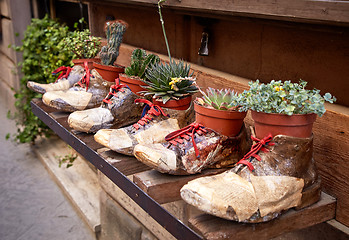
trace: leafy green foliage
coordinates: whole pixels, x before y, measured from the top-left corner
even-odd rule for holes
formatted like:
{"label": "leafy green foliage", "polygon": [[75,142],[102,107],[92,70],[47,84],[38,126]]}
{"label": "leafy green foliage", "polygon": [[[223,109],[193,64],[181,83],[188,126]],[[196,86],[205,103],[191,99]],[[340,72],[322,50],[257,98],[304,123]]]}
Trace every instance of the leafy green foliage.
{"label": "leafy green foliage", "polygon": [[100,50],[101,41],[101,38],[93,36],[91,36],[89,29],[86,29],[81,31],[80,30],[76,30],[73,32],[69,33],[67,37],[60,43],[68,49],[68,50],[74,53],[74,58],[81,59],[86,59],[93,58],[97,55]]}
{"label": "leafy green foliage", "polygon": [[139,77],[139,78],[143,79],[145,78],[145,74],[149,66],[156,64],[158,64],[160,60],[158,56],[153,54],[151,54],[147,55],[146,51],[142,49],[135,49],[132,54],[131,59],[131,63],[129,67],[125,68],[125,74],[130,77],[133,76]]}
{"label": "leafy green foliage", "polygon": [[59,167],[60,167],[64,164],[66,164],[66,168],[72,167],[75,160],[77,159],[78,155],[75,153],[70,153],[63,156],[56,156],[57,160],[58,158],[59,163]]}
{"label": "leafy green foliage", "polygon": [[235,111],[239,109],[242,101],[242,97],[241,94],[239,94],[230,89],[216,89],[208,87],[206,91],[206,93],[201,90],[199,91],[201,92],[203,96],[202,98],[198,98],[196,99],[199,104],[203,106],[220,110],[233,111]]}
{"label": "leafy green foliage", "polygon": [[161,99],[165,104],[168,100],[173,99],[177,100],[179,99],[192,94],[198,91],[198,88],[194,84],[195,80],[192,76],[194,72],[190,72],[190,65],[181,61],[176,62],[175,60],[171,60],[170,63],[164,63],[156,64],[151,66],[146,73],[146,79],[142,80],[149,86],[142,86],[148,90],[141,92],[145,95],[151,95],[155,99]]}
{"label": "leafy green foliage", "polygon": [[272,80],[270,83],[266,84],[261,83],[261,85],[258,80],[254,82],[249,82],[250,89],[247,91],[245,90],[242,94],[244,101],[241,108],[245,111],[249,109],[259,112],[272,113],[277,113],[290,115],[295,114],[302,114],[315,113],[321,117],[325,112],[324,102],[326,101],[332,103],[336,101],[336,98],[329,93],[327,93],[322,97],[319,90],[316,89],[310,90],[305,89],[307,82],[301,81],[298,83],[293,83],[290,81],[284,81],[286,82]]}
{"label": "leafy green foliage", "polygon": [[41,94],[33,92],[26,87],[28,81],[34,81],[40,83],[47,83],[54,82],[55,78],[51,73],[57,68],[64,65],[67,66],[71,65],[71,60],[73,56],[72,52],[65,48],[60,42],[68,35],[68,28],[51,19],[47,16],[42,19],[32,19],[31,23],[27,28],[24,34],[23,45],[21,46],[14,46],[14,49],[23,53],[23,61],[19,63],[19,65],[24,76],[20,79],[20,88],[14,95],[16,99],[15,105],[18,111],[15,116],[18,128],[14,138],[21,143],[29,142],[33,143],[38,136],[48,136],[52,134],[49,128],[32,113],[30,105],[31,98],[40,98]]}
{"label": "leafy green foliage", "polygon": [[107,39],[107,45],[102,47],[101,51],[100,52],[101,63],[104,65],[113,65],[117,58],[119,54],[119,48],[123,38],[123,36],[126,30],[127,26],[128,26],[126,22],[119,20],[114,20],[116,21],[111,21],[106,23],[105,27],[105,31]]}

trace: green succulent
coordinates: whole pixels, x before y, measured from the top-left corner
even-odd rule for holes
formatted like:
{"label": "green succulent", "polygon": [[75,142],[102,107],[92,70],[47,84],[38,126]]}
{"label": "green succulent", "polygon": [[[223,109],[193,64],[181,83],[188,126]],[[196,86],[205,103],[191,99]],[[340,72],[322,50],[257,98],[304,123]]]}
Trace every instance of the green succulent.
{"label": "green succulent", "polygon": [[153,54],[149,54],[147,55],[146,51],[142,49],[135,49],[132,54],[131,59],[131,63],[129,67],[125,68],[125,74],[130,77],[133,76],[140,77],[138,78],[144,79],[145,77],[146,72],[149,66],[160,63],[160,60],[158,56]]}
{"label": "green succulent", "polygon": [[82,31],[78,30],[74,30],[76,31],[70,33],[62,42],[62,47],[66,47],[68,50],[73,52],[75,56],[74,57],[74,58],[83,59],[93,58],[97,55],[100,50],[101,42],[101,38],[97,37],[91,36],[89,29],[86,29]]}
{"label": "green succulent", "polygon": [[220,110],[235,111],[239,109],[242,101],[242,97],[241,94],[239,94],[230,89],[216,89],[209,87],[208,87],[206,91],[206,93],[200,90],[203,96],[202,98],[198,98],[196,99],[199,104],[203,106]]}
{"label": "green succulent", "polygon": [[272,80],[270,83],[266,84],[260,83],[258,80],[254,82],[249,82],[250,89],[243,92],[241,97],[245,98],[241,108],[245,111],[249,109],[259,112],[271,113],[288,114],[286,115],[315,113],[321,117],[325,112],[326,110],[324,106],[325,101],[332,103],[336,101],[336,98],[329,93],[327,93],[323,96],[320,95],[320,90],[315,89],[311,90],[305,89],[307,82],[301,80],[299,83],[293,83],[290,81],[284,81],[286,82]]}
{"label": "green succulent", "polygon": [[125,32],[127,27],[127,23],[121,20],[114,20],[116,21],[111,21],[106,23],[105,27],[105,31],[107,39],[107,45],[102,47],[100,52],[99,54],[101,59],[101,63],[104,65],[113,65],[119,55],[119,48],[123,39],[123,36]]}
{"label": "green succulent", "polygon": [[170,63],[165,63],[155,64],[150,67],[146,73],[146,79],[142,81],[149,85],[143,87],[147,90],[140,92],[146,95],[151,95],[155,99],[162,100],[163,104],[164,103],[171,99],[177,100],[184,97],[192,94],[198,91],[198,88],[194,84],[196,79],[192,77],[193,73],[194,72],[190,72],[190,65],[181,61],[176,62],[175,60],[171,60]]}

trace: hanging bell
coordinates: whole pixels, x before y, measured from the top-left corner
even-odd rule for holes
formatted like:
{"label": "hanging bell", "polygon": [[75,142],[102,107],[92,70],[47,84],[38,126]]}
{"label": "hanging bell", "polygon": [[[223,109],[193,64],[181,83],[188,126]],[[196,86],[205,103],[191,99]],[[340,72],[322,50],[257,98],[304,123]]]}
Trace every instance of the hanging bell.
{"label": "hanging bell", "polygon": [[202,56],[208,56],[209,51],[208,50],[208,34],[207,32],[203,32],[202,34],[201,43],[200,50],[199,48],[198,54]]}

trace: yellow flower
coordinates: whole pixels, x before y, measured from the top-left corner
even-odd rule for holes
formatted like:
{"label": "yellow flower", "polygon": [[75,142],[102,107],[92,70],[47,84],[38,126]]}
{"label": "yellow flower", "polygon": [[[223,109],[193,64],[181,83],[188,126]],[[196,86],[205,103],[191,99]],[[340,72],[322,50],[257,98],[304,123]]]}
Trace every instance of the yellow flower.
{"label": "yellow flower", "polygon": [[276,86],[274,87],[276,91],[282,91],[283,90],[282,86],[278,87],[280,86]]}
{"label": "yellow flower", "polygon": [[177,85],[176,87],[176,83],[181,81],[183,79],[179,78],[171,78],[171,82],[169,82],[169,84],[171,87],[171,89],[178,90]]}

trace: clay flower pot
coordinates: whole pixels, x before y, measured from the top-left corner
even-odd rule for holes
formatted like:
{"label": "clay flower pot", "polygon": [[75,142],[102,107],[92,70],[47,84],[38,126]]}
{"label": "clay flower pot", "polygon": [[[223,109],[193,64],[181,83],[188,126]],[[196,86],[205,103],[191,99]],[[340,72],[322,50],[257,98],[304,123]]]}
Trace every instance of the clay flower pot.
{"label": "clay flower pot", "polygon": [[234,136],[238,135],[243,125],[243,121],[247,113],[246,112],[228,111],[214,109],[205,107],[199,104],[194,101],[194,106],[196,121],[204,126],[212,129],[217,132],[226,136]]}
{"label": "clay flower pot", "polygon": [[119,74],[120,83],[122,83],[128,86],[132,92],[139,96],[141,96],[138,92],[146,90],[140,86],[144,85],[143,86],[147,84],[145,83],[138,78],[134,77],[129,77],[125,74]]}
{"label": "clay flower pot", "polygon": [[94,69],[93,64],[93,62],[100,62],[100,59],[96,58],[92,58],[88,59],[73,59],[72,61],[74,65],[79,65],[83,67],[84,67],[84,62],[87,62],[88,63],[88,67],[90,70]]}
{"label": "clay flower pot", "polygon": [[162,101],[159,101],[153,100],[153,103],[160,106],[161,107],[173,109],[178,110],[185,110],[189,108],[191,104],[192,100],[192,95],[190,95],[188,96],[178,100],[171,100],[167,101],[164,105]]}
{"label": "clay flower pot", "polygon": [[254,121],[255,131],[257,138],[263,138],[269,134],[273,136],[279,135],[279,134],[296,137],[307,138],[312,135],[312,131],[313,123],[315,122],[317,115],[313,113],[309,114],[296,114],[292,115],[269,113],[251,111],[252,117]]}
{"label": "clay flower pot", "polygon": [[100,64],[96,62],[93,62],[93,66],[101,76],[104,80],[111,82],[115,82],[115,78],[116,80],[118,78],[120,73],[124,73],[124,67],[119,65],[114,64],[114,66]]}

